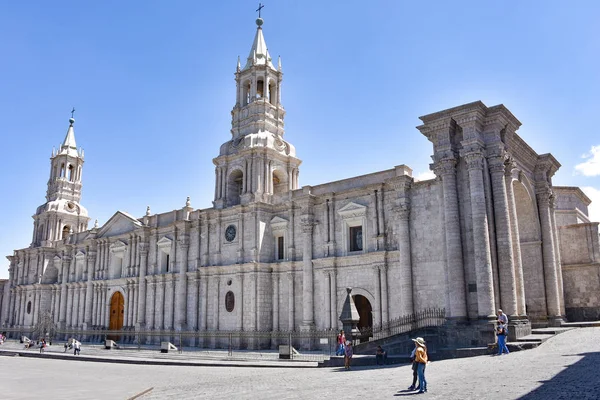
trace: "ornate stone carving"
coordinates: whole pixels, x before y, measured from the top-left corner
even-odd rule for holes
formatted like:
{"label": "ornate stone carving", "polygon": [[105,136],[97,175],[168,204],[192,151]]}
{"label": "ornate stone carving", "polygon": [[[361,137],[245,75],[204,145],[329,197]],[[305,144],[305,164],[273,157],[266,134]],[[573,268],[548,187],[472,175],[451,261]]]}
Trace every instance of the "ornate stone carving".
{"label": "ornate stone carving", "polygon": [[453,156],[452,158],[444,158],[439,160],[432,165],[434,174],[439,177],[443,177],[443,176],[456,174],[456,160]]}
{"label": "ornate stone carving", "polygon": [[396,206],[392,209],[396,216],[399,220],[408,220],[410,216],[410,204],[402,204],[404,205],[400,205]]}
{"label": "ornate stone carving", "polygon": [[178,240],[179,244],[181,248],[185,248],[189,247],[190,243],[190,239],[189,235],[181,235]]}
{"label": "ornate stone carving", "polygon": [[305,215],[301,217],[301,221],[300,223],[303,233],[308,234],[312,233],[313,229],[316,224],[316,223],[313,216],[311,215]]}
{"label": "ornate stone carving", "polygon": [[474,170],[481,170],[483,167],[483,153],[480,151],[473,151],[475,152],[470,152],[463,155],[464,158],[467,164],[467,168],[469,171]]}

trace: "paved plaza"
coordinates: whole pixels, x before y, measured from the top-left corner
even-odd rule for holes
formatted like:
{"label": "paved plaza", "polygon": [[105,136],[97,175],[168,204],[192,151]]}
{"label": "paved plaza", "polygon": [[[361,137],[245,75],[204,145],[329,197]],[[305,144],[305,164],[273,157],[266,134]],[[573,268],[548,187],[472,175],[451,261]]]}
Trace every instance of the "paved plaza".
{"label": "paved plaza", "polygon": [[429,392],[421,396],[405,390],[411,379],[410,366],[360,367],[345,372],[342,368],[312,368],[306,369],[274,368],[193,367],[114,364],[16,357],[0,357],[0,399],[128,399],[153,388],[137,398],[144,400],[151,399],[304,399],[340,397],[354,399],[379,399],[412,396],[435,399],[600,399],[600,328],[572,329],[553,338],[536,349],[511,353],[507,356],[484,356],[460,359],[434,361],[427,366]]}

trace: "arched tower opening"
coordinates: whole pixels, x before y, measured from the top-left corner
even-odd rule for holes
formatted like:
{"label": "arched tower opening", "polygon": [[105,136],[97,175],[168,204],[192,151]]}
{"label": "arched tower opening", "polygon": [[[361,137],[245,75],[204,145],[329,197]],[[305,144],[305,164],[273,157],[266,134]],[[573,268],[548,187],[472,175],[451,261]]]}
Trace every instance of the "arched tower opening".
{"label": "arched tower opening", "polygon": [[288,191],[288,176],[283,170],[275,169],[272,174],[273,190],[273,194],[282,194]]}
{"label": "arched tower opening", "polygon": [[227,198],[229,206],[240,204],[241,200],[240,195],[241,197],[243,186],[243,173],[240,169],[235,169],[229,176],[227,190]]}

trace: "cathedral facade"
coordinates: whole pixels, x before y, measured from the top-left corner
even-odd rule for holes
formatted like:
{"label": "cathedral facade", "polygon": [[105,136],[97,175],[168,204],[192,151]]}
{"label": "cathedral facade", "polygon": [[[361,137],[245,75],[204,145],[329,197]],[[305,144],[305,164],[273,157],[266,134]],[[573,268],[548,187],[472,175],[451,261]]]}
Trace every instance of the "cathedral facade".
{"label": "cathedral facade", "polygon": [[[552,178],[561,165],[551,154],[537,154],[517,133],[521,122],[503,105],[489,107],[478,101],[424,116],[418,130],[432,143],[434,180],[416,181],[407,165],[339,181],[299,187],[299,160],[294,146],[284,139],[285,110],[281,103],[282,63],[274,63],[267,50],[260,17],[254,41],[244,65],[238,61],[231,134],[215,159],[214,207],[194,210],[189,201],[179,210],[136,217],[117,211],[105,224],[89,229],[88,211],[80,204],[84,153],[76,148],[73,118],[61,148],[52,154],[46,202],[35,211],[32,244],[9,255],[9,279],[1,287],[0,326],[30,330],[47,314],[58,327],[75,329],[210,331],[302,331],[339,329],[341,308],[350,286],[364,326],[375,326],[427,308],[445,308],[447,321],[474,327],[473,332],[491,331],[489,322],[499,307],[527,333],[532,324],[557,324],[567,316],[561,254],[561,225],[587,224],[587,197],[577,188],[554,188]],[[576,241],[586,233],[571,232],[568,241]],[[490,335],[475,335],[475,341],[486,342]]]}

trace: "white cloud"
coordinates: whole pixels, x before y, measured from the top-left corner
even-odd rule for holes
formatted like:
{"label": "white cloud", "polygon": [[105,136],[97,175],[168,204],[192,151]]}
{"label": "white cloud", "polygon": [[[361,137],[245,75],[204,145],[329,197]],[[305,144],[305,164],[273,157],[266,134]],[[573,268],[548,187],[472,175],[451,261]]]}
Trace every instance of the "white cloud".
{"label": "white cloud", "polygon": [[592,202],[588,208],[589,217],[592,222],[600,222],[600,190],[593,187],[581,187],[585,194],[589,197]]}
{"label": "white cloud", "polygon": [[414,177],[415,181],[421,181],[433,179],[436,177],[434,173],[431,171],[426,171],[418,174]]}
{"label": "white cloud", "polygon": [[575,166],[575,171],[586,176],[596,176],[600,175],[600,145],[596,146],[592,146],[592,147],[589,153],[583,155],[582,158],[587,160]]}

